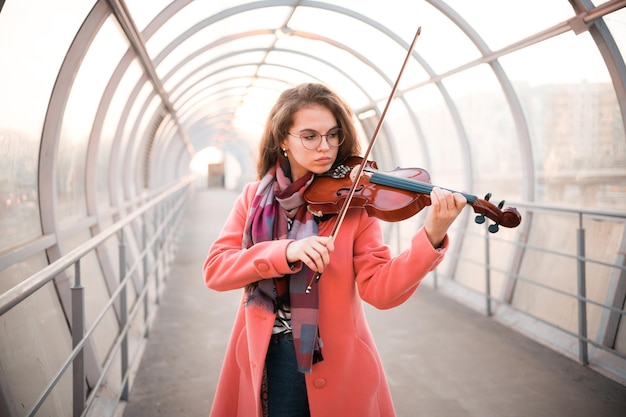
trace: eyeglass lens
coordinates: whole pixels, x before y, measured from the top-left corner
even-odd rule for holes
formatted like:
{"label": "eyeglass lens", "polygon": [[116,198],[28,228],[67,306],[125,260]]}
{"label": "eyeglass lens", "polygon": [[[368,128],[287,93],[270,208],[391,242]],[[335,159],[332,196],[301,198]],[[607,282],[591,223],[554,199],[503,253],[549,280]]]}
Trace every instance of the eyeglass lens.
{"label": "eyeglass lens", "polygon": [[299,135],[301,139],[303,146],[307,149],[312,150],[317,148],[321,145],[322,137],[326,137],[329,146],[336,147],[340,146],[343,142],[344,138],[342,130],[339,127],[330,131],[326,135],[322,135],[315,131],[304,131]]}

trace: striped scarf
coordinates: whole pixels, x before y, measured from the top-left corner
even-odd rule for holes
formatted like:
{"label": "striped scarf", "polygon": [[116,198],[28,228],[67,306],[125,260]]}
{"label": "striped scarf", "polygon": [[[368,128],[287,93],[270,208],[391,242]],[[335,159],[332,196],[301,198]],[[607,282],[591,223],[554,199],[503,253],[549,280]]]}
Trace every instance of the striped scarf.
{"label": "striped scarf", "polygon": [[[311,213],[307,210],[303,194],[308,185],[312,182],[313,176],[307,176],[293,183],[284,173],[283,168],[277,165],[262,178],[248,213],[243,235],[242,248],[248,248],[259,242],[288,238],[296,240],[317,234],[317,225]],[[299,372],[310,373],[312,364],[322,360],[321,349],[318,327],[318,286],[314,286],[309,294],[305,293],[307,285],[314,273],[304,264],[298,273],[272,279],[264,279],[248,285],[246,289],[246,306],[255,305],[275,313],[277,309],[277,300],[288,287],[291,310],[292,329]]]}

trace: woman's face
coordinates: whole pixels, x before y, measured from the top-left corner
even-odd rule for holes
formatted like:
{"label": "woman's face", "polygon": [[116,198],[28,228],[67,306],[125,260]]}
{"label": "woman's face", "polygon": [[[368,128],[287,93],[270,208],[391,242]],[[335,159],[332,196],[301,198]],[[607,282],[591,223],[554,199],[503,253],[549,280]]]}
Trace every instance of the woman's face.
{"label": "woman's face", "polygon": [[[291,168],[293,182],[311,172],[321,174],[329,170],[335,161],[339,147],[330,145],[326,135],[338,127],[336,119],[329,109],[320,105],[312,105],[297,111],[294,115],[293,124],[282,143],[282,148],[286,150]],[[303,144],[300,135],[310,137],[313,132],[323,135],[318,146],[311,146],[315,141],[305,141],[307,148]]]}

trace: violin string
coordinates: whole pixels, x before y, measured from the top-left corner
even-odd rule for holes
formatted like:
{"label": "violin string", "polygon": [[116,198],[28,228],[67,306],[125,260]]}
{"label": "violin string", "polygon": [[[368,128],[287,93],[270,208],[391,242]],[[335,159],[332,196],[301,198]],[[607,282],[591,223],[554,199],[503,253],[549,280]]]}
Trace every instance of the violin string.
{"label": "violin string", "polygon": [[[423,194],[429,194],[435,186],[431,184],[409,178],[396,176],[378,172],[373,172],[370,177],[370,182],[376,184],[388,186],[409,191],[412,191]],[[459,192],[464,196],[469,204],[473,204],[478,198],[477,196]],[[456,191],[442,187],[439,187],[454,193],[456,193]]]}

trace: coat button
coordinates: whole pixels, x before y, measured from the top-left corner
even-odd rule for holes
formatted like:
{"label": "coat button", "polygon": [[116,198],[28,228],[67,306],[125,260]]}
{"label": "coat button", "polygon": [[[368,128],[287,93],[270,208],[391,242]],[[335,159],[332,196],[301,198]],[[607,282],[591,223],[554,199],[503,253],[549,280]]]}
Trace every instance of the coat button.
{"label": "coat button", "polygon": [[321,378],[318,378],[314,380],[314,386],[317,388],[323,388],[326,384],[326,383],[325,379]]}
{"label": "coat button", "polygon": [[270,265],[264,261],[258,261],[256,264],[257,269],[261,272],[265,272],[269,271],[270,267]]}

